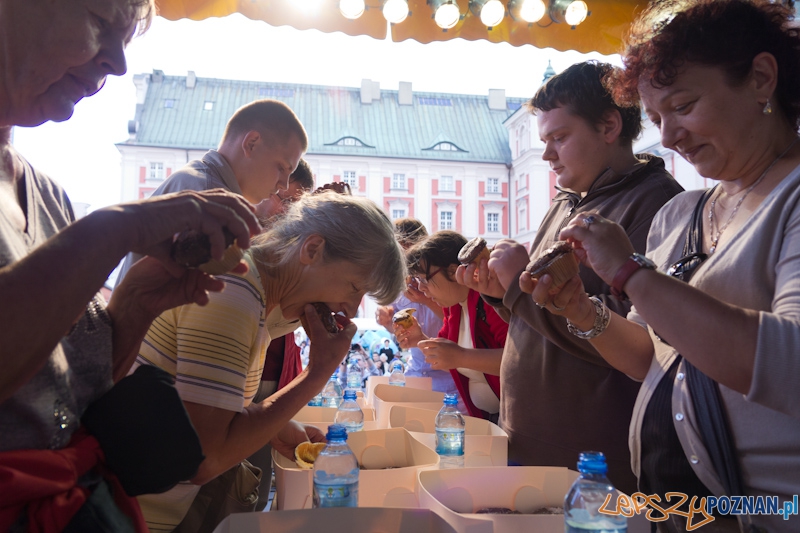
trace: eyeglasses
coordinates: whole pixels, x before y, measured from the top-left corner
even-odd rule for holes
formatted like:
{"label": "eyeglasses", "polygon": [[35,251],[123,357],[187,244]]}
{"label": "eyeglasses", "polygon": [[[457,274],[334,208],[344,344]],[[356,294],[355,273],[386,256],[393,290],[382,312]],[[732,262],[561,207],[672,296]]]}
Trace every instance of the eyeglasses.
{"label": "eyeglasses", "polygon": [[700,252],[696,252],[680,258],[667,269],[667,275],[674,277],[687,283],[696,269],[708,258],[707,254]]}
{"label": "eyeglasses", "polygon": [[430,280],[437,274],[443,270],[443,268],[438,268],[427,276],[426,278],[419,276],[414,276],[415,281],[421,286],[427,286]]}

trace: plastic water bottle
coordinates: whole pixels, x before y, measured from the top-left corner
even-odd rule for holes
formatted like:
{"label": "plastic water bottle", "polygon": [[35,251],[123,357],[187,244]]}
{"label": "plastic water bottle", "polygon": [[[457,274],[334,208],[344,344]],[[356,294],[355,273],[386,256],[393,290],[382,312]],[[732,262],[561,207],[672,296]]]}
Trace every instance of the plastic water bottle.
{"label": "plastic water bottle", "polygon": [[320,392],[310,400],[307,405],[310,406],[322,406],[323,404],[322,393]]}
{"label": "plastic water bottle", "polygon": [[404,387],[406,383],[405,376],[403,370],[402,364],[399,362],[395,362],[392,367],[392,371],[389,377],[389,385],[392,385]]}
{"label": "plastic water bottle", "polygon": [[343,401],[340,405],[334,417],[334,423],[343,425],[346,429],[348,434],[362,430],[364,425],[364,415],[356,400],[356,391],[348,388],[344,393]]}
{"label": "plastic water bottle", "polygon": [[328,427],[327,444],[314,463],[313,476],[313,508],[330,507],[358,507],[358,499],[359,465],[354,455],[347,444],[347,432],[344,426],[337,424],[333,424]]}
{"label": "plastic water bottle", "polygon": [[322,406],[325,407],[338,408],[342,401],[343,393],[341,385],[339,384],[335,374],[334,374],[325,385],[321,393],[322,401]]}
{"label": "plastic water bottle", "polygon": [[612,495],[612,502],[616,502],[617,492],[606,476],[608,467],[604,455],[599,452],[581,452],[577,466],[581,475],[573,484],[566,496],[564,505],[565,527],[566,533],[581,533],[590,531],[594,533],[627,533],[627,519],[623,516],[610,516],[598,512],[608,494]]}
{"label": "plastic water bottle", "polygon": [[355,361],[351,361],[348,365],[347,372],[347,389],[361,389],[362,384],[361,373],[361,369]]}
{"label": "plastic water bottle", "polygon": [[465,420],[457,407],[458,401],[457,394],[445,394],[443,405],[435,419],[435,432],[436,450],[440,458],[440,468],[444,469],[464,467]]}

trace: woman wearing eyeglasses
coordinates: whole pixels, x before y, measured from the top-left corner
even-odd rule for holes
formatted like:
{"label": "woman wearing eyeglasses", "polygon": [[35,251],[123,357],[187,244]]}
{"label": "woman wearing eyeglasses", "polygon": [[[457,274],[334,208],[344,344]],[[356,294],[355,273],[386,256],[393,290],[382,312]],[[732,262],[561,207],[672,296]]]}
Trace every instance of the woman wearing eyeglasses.
{"label": "woman wearing eyeglasses", "polygon": [[429,338],[424,335],[417,322],[409,330],[397,325],[395,332],[399,343],[405,349],[415,346],[422,350],[426,360],[434,370],[449,370],[470,415],[498,422],[500,385],[499,377],[500,363],[509,325],[500,318],[491,306],[484,304],[478,292],[456,282],[455,272],[459,264],[458,253],[467,241],[462,235],[452,231],[440,231],[417,244],[406,253],[410,273],[415,277],[421,291],[444,309],[443,325],[438,338]]}
{"label": "woman wearing eyeglasses", "polygon": [[[800,398],[798,392],[800,338],[800,144],[796,141],[800,107],[800,35],[786,6],[762,0],[696,0],[649,10],[635,23],[624,59],[626,68],[615,81],[621,98],[641,99],[646,114],[661,130],[662,144],[677,151],[703,175],[718,182],[710,191],[689,191],[676,197],[656,215],[649,234],[646,258],[635,254],[621,227],[593,213],[580,214],[560,235],[573,242],[578,254],[618,293],[627,295],[635,307],[625,320],[587,297],[577,276],[558,292],[546,276],[537,284],[523,273],[519,285],[538,303],[561,309],[576,334],[587,339],[614,367],[643,382],[631,422],[632,465],[643,493],[682,492],[690,496],[776,496],[784,502],[800,491]],[[770,531],[797,531],[797,523],[775,514],[715,518],[718,530],[749,531],[752,524]],[[685,530],[685,520],[675,516],[659,524],[659,531]]]}

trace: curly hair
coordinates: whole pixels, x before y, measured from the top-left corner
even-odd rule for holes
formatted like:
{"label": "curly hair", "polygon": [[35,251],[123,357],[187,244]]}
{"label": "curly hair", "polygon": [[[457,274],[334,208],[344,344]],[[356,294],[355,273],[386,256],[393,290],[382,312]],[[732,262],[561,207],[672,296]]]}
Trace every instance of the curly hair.
{"label": "curly hair", "polygon": [[604,82],[620,105],[630,105],[639,102],[638,86],[641,81],[649,81],[655,89],[670,86],[687,63],[722,68],[733,86],[744,84],[750,74],[753,60],[759,53],[768,52],[775,57],[778,67],[778,79],[775,95],[777,105],[792,125],[797,126],[800,115],[800,30],[792,24],[792,11],[790,7],[767,0],[664,0],[651,4],[632,25],[623,56],[624,69],[618,69],[607,76]]}
{"label": "curly hair", "polygon": [[549,111],[558,107],[565,107],[572,113],[582,118],[595,128],[602,123],[607,112],[615,110],[621,114],[622,128],[619,138],[624,141],[633,142],[639,135],[642,129],[641,112],[637,102],[632,105],[621,106],[617,104],[609,91],[604,85],[603,79],[616,68],[608,63],[591,60],[572,65],[560,73],[551,77],[536,93],[526,105],[529,111],[536,116],[536,111]]}

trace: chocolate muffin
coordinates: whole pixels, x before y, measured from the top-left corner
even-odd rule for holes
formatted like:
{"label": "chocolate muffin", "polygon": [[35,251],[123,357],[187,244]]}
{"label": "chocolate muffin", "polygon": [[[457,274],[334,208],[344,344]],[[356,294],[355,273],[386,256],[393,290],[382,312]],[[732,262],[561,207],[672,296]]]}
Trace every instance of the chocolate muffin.
{"label": "chocolate muffin", "polygon": [[457,257],[460,264],[466,266],[474,262],[479,262],[484,258],[488,259],[491,249],[487,246],[487,242],[482,237],[475,237],[466,243],[459,252]]}
{"label": "chocolate muffin", "polygon": [[532,278],[538,279],[545,274],[550,274],[553,280],[553,284],[557,287],[561,286],[578,273],[579,269],[572,245],[565,241],[558,241],[544,252],[539,258],[532,262],[526,267],[526,271],[530,274]]}
{"label": "chocolate muffin", "polygon": [[198,268],[211,275],[217,275],[225,273],[234,268],[242,260],[243,252],[236,243],[235,237],[227,228],[223,228],[226,248],[222,258],[214,261],[211,256],[211,245],[209,236],[191,229],[180,233],[172,243],[171,252],[171,258],[178,264],[186,268]]}
{"label": "chocolate muffin", "polygon": [[[319,316],[326,330],[331,333],[338,333],[340,329],[332,311],[326,304],[319,302],[312,304],[315,310]],[[301,324],[307,332],[308,328],[308,324],[304,315],[300,317]]]}

